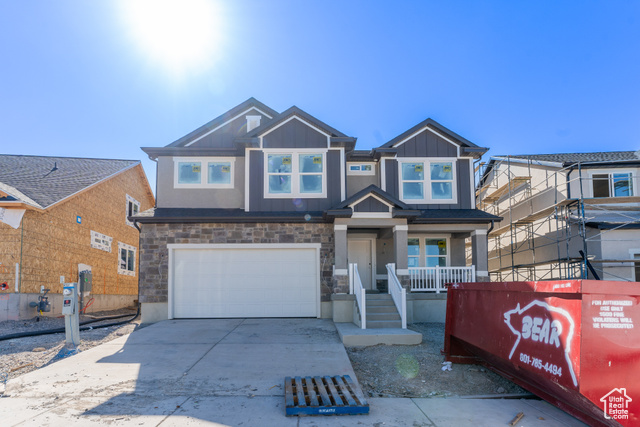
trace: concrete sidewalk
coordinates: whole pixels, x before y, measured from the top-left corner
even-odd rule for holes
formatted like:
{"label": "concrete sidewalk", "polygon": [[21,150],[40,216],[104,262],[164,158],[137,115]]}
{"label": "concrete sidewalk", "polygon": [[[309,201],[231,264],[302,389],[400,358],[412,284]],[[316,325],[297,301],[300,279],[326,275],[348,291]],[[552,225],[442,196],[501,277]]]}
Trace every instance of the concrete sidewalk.
{"label": "concrete sidewalk", "polygon": [[563,412],[541,401],[529,400],[405,399],[370,399],[371,413],[363,416],[284,417],[283,381],[286,375],[350,375],[355,378],[349,359],[331,321],[316,319],[217,319],[213,320],[186,320],[161,322],[12,380],[7,385],[7,397],[0,399],[0,425],[61,425],[68,426],[107,425],[165,426],[178,425],[278,426],[342,426],[357,425],[416,426],[505,425],[520,411],[526,415],[519,425],[583,425]]}

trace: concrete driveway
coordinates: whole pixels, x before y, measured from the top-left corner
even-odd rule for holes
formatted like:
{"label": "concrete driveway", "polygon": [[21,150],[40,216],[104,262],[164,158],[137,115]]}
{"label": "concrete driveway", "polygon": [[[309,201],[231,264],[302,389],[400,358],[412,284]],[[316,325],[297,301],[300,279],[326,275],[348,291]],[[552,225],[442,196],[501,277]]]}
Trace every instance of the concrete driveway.
{"label": "concrete driveway", "polygon": [[371,399],[371,414],[364,416],[284,417],[283,381],[285,376],[350,375],[356,379],[349,360],[332,321],[317,319],[213,319],[168,321],[158,323],[12,380],[7,385],[7,397],[0,399],[0,425],[70,426],[105,425],[168,426],[203,425],[254,426],[324,426],[363,425],[425,426],[460,425],[482,414],[473,425],[495,425],[496,421],[504,422],[524,408],[530,416],[545,419],[545,425],[574,425],[575,420],[544,402],[530,401],[477,401],[450,399]]}

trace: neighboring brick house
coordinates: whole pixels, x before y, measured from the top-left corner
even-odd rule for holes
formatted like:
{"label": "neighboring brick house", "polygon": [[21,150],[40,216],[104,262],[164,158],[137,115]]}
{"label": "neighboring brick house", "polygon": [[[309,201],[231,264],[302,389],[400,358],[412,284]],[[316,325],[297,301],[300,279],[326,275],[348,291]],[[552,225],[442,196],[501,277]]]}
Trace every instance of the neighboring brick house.
{"label": "neighboring brick house", "polygon": [[[501,218],[475,209],[473,161],[487,151],[429,119],[421,123],[378,148],[368,151],[355,151],[356,139],[344,134],[294,106],[280,113],[252,98],[165,147],[146,147],[142,150],[157,162],[157,206],[132,218],[141,225],[141,296],[143,321],[195,317],[331,317],[337,321],[357,317],[360,307],[352,301],[360,286],[370,293],[397,287],[399,281],[408,291],[407,304],[408,320],[443,319],[443,281],[487,277],[486,232],[492,222]],[[465,239],[471,240],[474,267],[465,265]],[[424,307],[423,303],[436,300],[437,314]],[[357,264],[359,280],[349,273],[349,263]]]}
{"label": "neighboring brick house", "polygon": [[51,290],[48,295],[52,310],[44,315],[59,316],[61,311],[62,282],[77,282],[79,269],[91,270],[93,277],[92,291],[83,302],[87,312],[129,306],[138,298],[138,254],[139,232],[134,223],[128,220],[128,215],[154,207],[155,200],[140,162],[132,160],[123,160],[34,156],[0,155],[0,320],[34,317],[37,311],[28,304],[37,300],[42,288]]}

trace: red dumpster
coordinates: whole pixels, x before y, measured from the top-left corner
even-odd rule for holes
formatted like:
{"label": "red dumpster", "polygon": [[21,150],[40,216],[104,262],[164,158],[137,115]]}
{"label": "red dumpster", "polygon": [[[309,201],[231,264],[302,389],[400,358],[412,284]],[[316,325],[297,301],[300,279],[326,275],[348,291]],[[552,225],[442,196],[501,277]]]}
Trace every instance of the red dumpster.
{"label": "red dumpster", "polygon": [[560,280],[562,281],[462,283],[450,285],[448,293],[445,335],[445,360],[457,363],[482,363],[544,399],[591,425],[609,425],[640,426],[640,283],[585,280]]}

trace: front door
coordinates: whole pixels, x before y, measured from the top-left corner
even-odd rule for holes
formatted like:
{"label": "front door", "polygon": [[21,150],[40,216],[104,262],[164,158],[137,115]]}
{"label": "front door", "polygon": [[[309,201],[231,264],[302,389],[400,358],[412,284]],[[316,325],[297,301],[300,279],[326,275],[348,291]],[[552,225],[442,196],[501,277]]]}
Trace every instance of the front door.
{"label": "front door", "polygon": [[374,289],[373,282],[373,271],[372,248],[372,240],[368,239],[348,240],[348,262],[351,263],[357,264],[358,268],[358,271],[362,284],[365,289]]}

